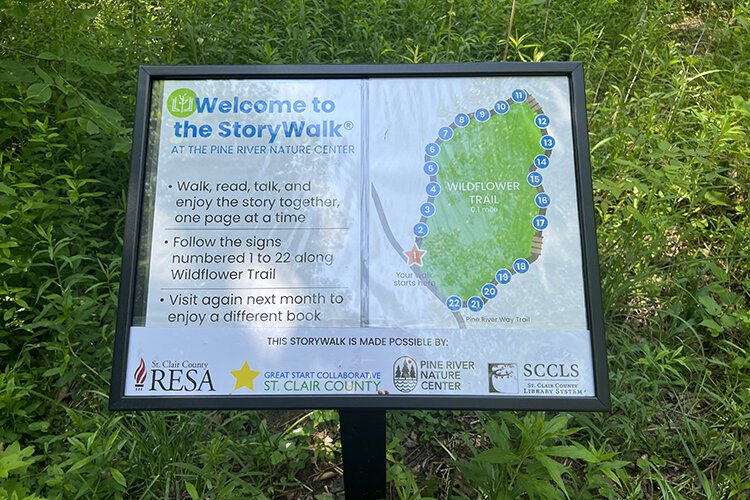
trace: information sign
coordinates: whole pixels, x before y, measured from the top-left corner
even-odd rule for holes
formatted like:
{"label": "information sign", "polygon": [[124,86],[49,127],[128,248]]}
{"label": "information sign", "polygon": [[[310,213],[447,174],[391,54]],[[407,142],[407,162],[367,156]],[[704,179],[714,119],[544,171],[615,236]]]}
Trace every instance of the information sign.
{"label": "information sign", "polygon": [[114,409],[186,408],[433,408],[606,410],[609,403],[582,70],[579,63],[364,66],[143,66],[140,71],[111,398]]}

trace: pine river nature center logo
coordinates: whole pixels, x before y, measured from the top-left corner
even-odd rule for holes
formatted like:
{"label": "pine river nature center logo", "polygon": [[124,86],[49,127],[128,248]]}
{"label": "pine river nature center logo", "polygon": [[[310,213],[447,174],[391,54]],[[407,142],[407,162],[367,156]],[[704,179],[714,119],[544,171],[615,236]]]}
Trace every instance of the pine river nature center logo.
{"label": "pine river nature center logo", "polygon": [[196,103],[197,95],[193,90],[186,88],[181,88],[172,92],[167,99],[167,109],[174,117],[183,118],[190,116],[196,111]]}
{"label": "pine river nature center logo", "polygon": [[416,361],[412,358],[408,356],[402,356],[395,361],[393,367],[393,378],[394,386],[401,392],[411,392],[416,388],[418,381],[418,377],[416,369],[417,365]]}

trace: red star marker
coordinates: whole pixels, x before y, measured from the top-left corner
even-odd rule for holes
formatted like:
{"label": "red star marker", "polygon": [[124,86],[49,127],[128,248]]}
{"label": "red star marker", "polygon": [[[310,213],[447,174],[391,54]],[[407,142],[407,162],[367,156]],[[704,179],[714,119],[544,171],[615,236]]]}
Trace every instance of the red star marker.
{"label": "red star marker", "polygon": [[407,264],[410,265],[415,264],[421,267],[422,263],[422,258],[426,251],[419,249],[419,248],[415,243],[410,251],[404,251],[404,254],[407,256],[408,260]]}

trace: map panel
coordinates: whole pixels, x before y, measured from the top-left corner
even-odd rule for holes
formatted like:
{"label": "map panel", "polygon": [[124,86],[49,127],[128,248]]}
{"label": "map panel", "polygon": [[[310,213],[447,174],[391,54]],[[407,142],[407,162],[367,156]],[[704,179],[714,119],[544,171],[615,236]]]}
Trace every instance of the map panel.
{"label": "map panel", "polygon": [[[369,216],[370,270],[369,319],[371,326],[393,326],[481,328],[586,328],[583,269],[570,263],[581,261],[581,255],[568,83],[566,78],[504,78],[498,77],[399,81],[379,80],[369,82],[370,115],[369,176],[372,204]],[[409,113],[419,113],[420,120],[408,120]]]}

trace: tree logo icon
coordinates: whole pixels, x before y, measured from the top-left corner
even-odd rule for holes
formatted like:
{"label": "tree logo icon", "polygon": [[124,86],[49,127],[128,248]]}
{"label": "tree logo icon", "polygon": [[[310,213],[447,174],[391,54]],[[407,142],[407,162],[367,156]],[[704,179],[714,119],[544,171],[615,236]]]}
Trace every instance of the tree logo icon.
{"label": "tree logo icon", "polygon": [[393,378],[394,386],[401,392],[410,392],[416,388],[418,381],[418,375],[416,370],[417,364],[415,360],[408,356],[402,356],[396,360],[393,366]]}
{"label": "tree logo icon", "polygon": [[511,394],[517,394],[519,391],[518,383],[517,364],[515,363],[505,362],[507,363],[488,363],[488,380],[490,393]]}
{"label": "tree logo icon", "polygon": [[167,109],[172,115],[178,118],[184,118],[189,116],[195,112],[197,95],[193,90],[186,88],[181,88],[172,92],[167,99]]}

